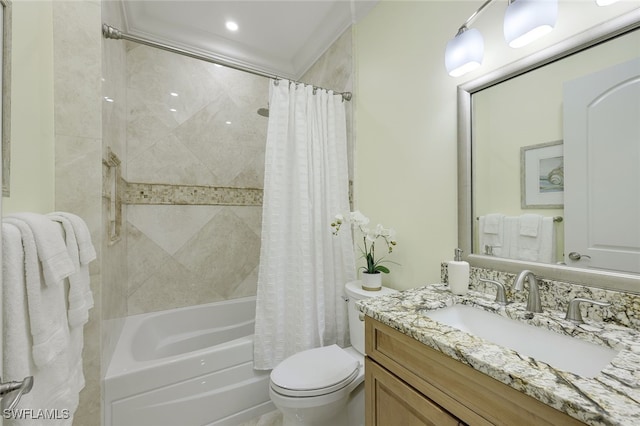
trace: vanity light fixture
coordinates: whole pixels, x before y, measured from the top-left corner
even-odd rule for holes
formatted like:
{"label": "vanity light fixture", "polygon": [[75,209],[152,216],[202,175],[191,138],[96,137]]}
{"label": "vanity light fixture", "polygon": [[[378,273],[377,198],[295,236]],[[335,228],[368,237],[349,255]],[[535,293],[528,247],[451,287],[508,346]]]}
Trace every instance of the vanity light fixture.
{"label": "vanity light fixture", "polygon": [[552,31],[556,24],[558,11],[558,5],[557,0],[509,0],[509,4],[505,13],[503,29],[505,39],[509,46],[515,48],[523,47],[531,42]]}
{"label": "vanity light fixture", "polygon": [[493,0],[486,0],[462,25],[458,30],[456,36],[447,43],[445,53],[445,67],[450,76],[457,77],[465,74],[477,68],[481,65],[484,53],[484,42],[481,33],[476,29],[469,29],[468,26]]}
{"label": "vanity light fixture", "polygon": [[445,65],[448,73],[453,77],[457,77],[463,75],[476,69],[481,66],[484,50],[484,43],[482,35],[479,30],[474,28],[470,29],[463,25],[459,30],[457,35],[447,43],[445,57]]}
{"label": "vanity light fixture", "polygon": [[[511,47],[521,47],[527,44],[552,30],[556,24],[558,8],[557,0],[510,0],[504,18],[504,38]],[[455,37],[448,42],[445,51],[445,67],[450,76],[459,77],[479,67],[482,63],[484,52],[484,42],[481,33],[476,29],[469,29],[468,25],[494,0],[487,0],[460,27]],[[610,0],[596,0],[600,1],[612,1]]]}

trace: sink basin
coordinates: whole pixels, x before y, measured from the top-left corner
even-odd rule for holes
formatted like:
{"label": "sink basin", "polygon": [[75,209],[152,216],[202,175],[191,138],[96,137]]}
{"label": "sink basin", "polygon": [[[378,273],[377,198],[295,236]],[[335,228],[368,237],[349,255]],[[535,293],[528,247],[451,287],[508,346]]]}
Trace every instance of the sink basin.
{"label": "sink basin", "polygon": [[592,378],[608,365],[617,354],[615,350],[514,320],[471,306],[457,304],[452,306],[427,312],[426,316],[434,320],[517,352],[548,364],[557,369],[570,372],[588,378]]}

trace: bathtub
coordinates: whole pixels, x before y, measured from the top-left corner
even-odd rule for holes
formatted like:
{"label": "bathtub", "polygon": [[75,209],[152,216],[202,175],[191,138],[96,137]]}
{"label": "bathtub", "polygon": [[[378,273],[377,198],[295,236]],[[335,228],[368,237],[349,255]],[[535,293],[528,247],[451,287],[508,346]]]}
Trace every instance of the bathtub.
{"label": "bathtub", "polygon": [[253,370],[253,340],[255,309],[255,296],[238,299],[127,317],[104,380],[104,426],[154,426],[199,425],[234,426],[275,409],[269,398],[269,372]]}

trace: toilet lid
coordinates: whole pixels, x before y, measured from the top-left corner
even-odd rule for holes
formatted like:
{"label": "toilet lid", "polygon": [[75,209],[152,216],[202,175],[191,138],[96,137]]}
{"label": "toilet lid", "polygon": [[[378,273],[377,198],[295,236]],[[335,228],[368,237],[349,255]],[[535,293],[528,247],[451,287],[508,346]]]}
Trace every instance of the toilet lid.
{"label": "toilet lid", "polygon": [[350,355],[338,346],[334,345],[307,350],[293,355],[280,363],[271,373],[271,383],[274,390],[281,394],[293,396],[309,396],[320,395],[332,392],[345,386],[353,380],[358,374],[360,363]]}

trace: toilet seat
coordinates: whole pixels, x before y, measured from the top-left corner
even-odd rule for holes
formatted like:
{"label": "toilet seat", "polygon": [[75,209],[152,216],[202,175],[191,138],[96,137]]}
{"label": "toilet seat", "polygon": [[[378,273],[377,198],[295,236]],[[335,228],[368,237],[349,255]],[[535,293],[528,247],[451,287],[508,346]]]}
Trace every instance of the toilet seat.
{"label": "toilet seat", "polygon": [[271,388],[279,394],[292,397],[308,397],[328,394],[344,388],[358,376],[360,368],[360,363],[336,344],[300,352],[286,359],[271,372]]}

